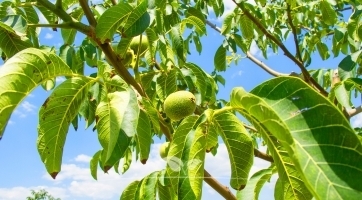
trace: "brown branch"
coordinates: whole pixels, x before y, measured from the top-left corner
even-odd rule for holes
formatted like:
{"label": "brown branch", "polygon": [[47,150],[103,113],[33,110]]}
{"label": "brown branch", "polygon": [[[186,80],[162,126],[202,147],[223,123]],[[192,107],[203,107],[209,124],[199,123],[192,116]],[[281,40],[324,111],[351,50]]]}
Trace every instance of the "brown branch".
{"label": "brown branch", "polygon": [[237,3],[236,0],[232,0],[243,12],[264,34],[265,36],[271,40],[277,45],[281,48],[284,53],[285,57],[286,56],[294,62],[299,67],[302,72],[305,81],[315,87],[322,95],[327,96],[329,94],[325,91],[323,87],[318,84],[311,76],[301,61],[300,61],[294,56],[291,53],[279,39],[278,39],[265,28],[258,19],[254,16],[245,8],[243,3]]}
{"label": "brown branch", "polygon": [[46,0],[37,0],[37,5],[40,5],[46,8],[51,11],[61,19],[62,19],[64,23],[69,23],[73,28],[86,35],[88,35],[90,30],[90,27],[84,24],[73,18],[67,13],[62,9],[56,8],[56,6],[48,1]]}
{"label": "brown branch", "polygon": [[274,162],[273,157],[268,154],[262,152],[257,149],[254,149],[254,156],[270,162]]}
{"label": "brown branch", "polygon": [[[302,61],[303,63],[302,58],[299,47],[296,28],[293,23],[291,13],[290,6],[288,3],[287,8],[287,10],[288,22],[292,30],[293,35],[294,37],[294,41],[296,49],[296,53],[298,58],[301,63]],[[303,65],[304,67],[304,64]]]}
{"label": "brown branch", "polygon": [[214,189],[227,200],[236,200],[236,198],[233,193],[232,193],[228,187],[224,186],[215,179],[205,170],[204,171],[204,181]]}
{"label": "brown branch", "polygon": [[[247,58],[253,62],[264,70],[271,75],[274,76],[278,77],[279,76],[286,76],[289,74],[286,74],[280,73],[274,70],[261,61],[259,60],[255,57],[248,51],[246,53]],[[211,22],[207,20],[206,19],[206,24],[208,25],[215,30],[220,33],[221,33],[221,29]]]}
{"label": "brown branch", "polygon": [[87,19],[90,25],[90,26],[95,27],[96,27],[97,23],[97,22],[88,4],[88,1],[86,0],[79,0],[79,4],[82,8]]}
{"label": "brown branch", "polygon": [[247,58],[263,69],[265,71],[271,75],[276,77],[283,76],[287,76],[290,74],[286,74],[278,72],[272,69],[266,65],[266,64],[259,60],[255,57],[248,51],[246,53]]}
{"label": "brown branch", "polygon": [[362,112],[362,106],[358,106],[357,108],[354,108],[347,111],[348,114],[350,118]]}

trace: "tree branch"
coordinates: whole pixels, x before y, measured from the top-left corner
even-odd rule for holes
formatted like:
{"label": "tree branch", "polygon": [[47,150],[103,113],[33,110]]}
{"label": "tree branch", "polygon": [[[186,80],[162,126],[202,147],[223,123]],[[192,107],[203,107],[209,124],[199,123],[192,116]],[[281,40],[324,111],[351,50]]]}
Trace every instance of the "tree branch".
{"label": "tree branch", "polygon": [[272,69],[266,65],[266,64],[259,60],[255,57],[248,51],[246,53],[247,58],[263,69],[265,71],[271,75],[276,77],[283,76],[289,76],[289,74],[286,74],[278,72]]}
{"label": "tree branch", "polygon": [[205,170],[204,171],[204,181],[214,189],[227,200],[236,200],[236,198],[232,192],[230,191],[228,187],[224,186],[215,179]]}
{"label": "tree branch", "polygon": [[[289,74],[286,74],[280,73],[272,69],[264,63],[263,62],[259,60],[255,57],[248,51],[246,53],[247,58],[253,62],[264,70],[271,75],[274,76],[278,77],[279,76],[286,76]],[[208,20],[206,20],[206,24],[208,25],[215,30],[220,33],[221,33],[221,29],[214,24]]]}
{"label": "tree branch", "polygon": [[72,23],[66,22],[65,23],[57,24],[28,24],[29,27],[43,27],[56,28],[71,29],[74,27],[70,24]]}
{"label": "tree branch", "polygon": [[117,3],[116,0],[111,0],[111,1],[114,6],[118,4]]}
{"label": "tree branch", "polygon": [[67,13],[62,9],[58,9],[55,5],[46,0],[37,0],[37,3],[42,6],[53,12],[55,14],[66,23],[69,23],[70,25],[70,26],[86,35],[89,35],[90,29],[90,27],[84,24],[73,18]]}
{"label": "tree branch", "polygon": [[350,118],[362,112],[362,106],[358,106],[358,107],[348,110],[347,112]]}
{"label": "tree branch", "polygon": [[323,87],[318,84],[311,76],[301,61],[299,61],[296,57],[292,55],[290,51],[286,48],[284,44],[280,41],[265,28],[258,19],[254,16],[244,7],[243,3],[237,3],[236,0],[232,0],[243,12],[264,34],[265,36],[271,40],[281,48],[284,53],[285,57],[286,56],[294,62],[300,69],[304,77],[304,80],[309,84],[310,84],[319,91],[322,95],[327,96],[329,94],[325,91]]}
{"label": "tree branch", "polygon": [[90,25],[91,26],[95,28],[97,24],[97,22],[89,6],[88,5],[88,0],[79,0],[79,3],[82,8],[87,19]]}
{"label": "tree branch", "polygon": [[[291,5],[287,4],[287,10],[288,22],[292,30],[293,35],[294,37],[294,41],[296,49],[296,53],[298,58],[301,63],[302,61],[303,63],[302,58],[300,51],[297,37],[297,33],[296,28],[293,23],[291,13],[290,6]],[[303,65],[304,67],[304,64]]]}
{"label": "tree branch", "polygon": [[58,9],[62,9],[62,0],[56,0],[55,7]]}

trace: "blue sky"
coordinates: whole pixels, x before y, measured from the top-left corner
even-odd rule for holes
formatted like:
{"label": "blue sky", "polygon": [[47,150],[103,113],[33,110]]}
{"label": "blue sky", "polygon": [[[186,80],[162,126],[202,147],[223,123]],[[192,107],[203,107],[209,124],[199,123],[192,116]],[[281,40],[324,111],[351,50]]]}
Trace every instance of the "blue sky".
{"label": "blue sky", "polygon": [[[69,200],[76,199],[118,199],[123,190],[132,180],[139,179],[152,172],[163,169],[166,163],[158,156],[158,148],[162,140],[155,138],[155,143],[152,147],[150,158],[145,166],[138,162],[133,162],[130,170],[123,175],[116,174],[112,169],[107,175],[98,170],[98,182],[92,179],[89,168],[89,161],[92,155],[101,148],[97,138],[97,133],[89,129],[84,131],[85,124],[82,120],[77,131],[70,127],[64,149],[62,170],[55,181],[47,174],[36,148],[37,133],[36,129],[38,121],[37,112],[49,93],[38,87],[17,108],[11,118],[0,145],[0,200],[18,200],[23,199],[30,194],[30,189],[44,188],[56,197]],[[226,79],[226,86],[220,86],[219,98],[228,99],[233,87],[243,87],[248,91],[262,82],[272,77],[247,59],[242,59],[237,66],[231,65],[226,72],[219,73]],[[192,56],[187,59],[201,66],[208,72],[213,70],[213,58],[216,50],[224,38],[217,32],[208,28],[208,35],[202,39],[203,51],[200,56],[192,45]],[[230,167],[225,146],[221,143],[215,158],[208,153],[206,160],[206,169],[223,184],[229,186]],[[262,58],[261,53],[256,46],[252,45],[251,53],[279,72],[288,73],[299,70],[295,64],[290,61],[281,53],[277,55],[270,53],[267,61]],[[60,47],[62,40],[59,32],[54,32],[50,29],[42,29],[40,36],[41,43]],[[311,68],[336,68],[342,57],[322,62],[317,54],[313,59]],[[277,176],[273,176],[271,183],[267,183],[263,188],[260,199],[270,199],[273,194],[273,189]],[[204,182],[203,199],[223,199]],[[268,162],[255,158],[251,174],[269,166]],[[362,116],[358,115],[352,121],[353,126],[362,126]],[[226,11],[230,11],[233,7],[232,1],[226,1]],[[221,19],[210,18],[210,20],[220,26]],[[290,36],[287,45],[294,51]],[[58,82],[64,80],[59,77]],[[261,147],[263,152],[266,147]],[[356,104],[360,104],[359,99]]]}

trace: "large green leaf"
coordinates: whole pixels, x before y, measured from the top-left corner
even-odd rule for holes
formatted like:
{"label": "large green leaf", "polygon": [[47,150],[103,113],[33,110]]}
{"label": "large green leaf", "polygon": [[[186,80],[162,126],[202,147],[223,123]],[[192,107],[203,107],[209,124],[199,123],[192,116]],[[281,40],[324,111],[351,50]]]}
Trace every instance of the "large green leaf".
{"label": "large green leaf", "polygon": [[213,122],[219,134],[222,138],[227,148],[229,156],[231,167],[231,177],[230,184],[234,189],[239,190],[244,188],[247,182],[250,170],[253,164],[254,155],[253,153],[254,149],[252,139],[238,118],[233,114],[229,112],[225,111],[215,111],[213,118]]}
{"label": "large green leaf", "polygon": [[81,104],[87,96],[87,94],[89,89],[96,79],[93,79],[85,77],[74,77],[66,80],[57,87],[40,108],[39,114],[38,139],[37,143],[40,156],[45,165],[48,172],[54,179],[61,169],[61,165],[63,149],[70,124],[77,114]]}
{"label": "large green leaf", "polygon": [[42,51],[37,49],[29,48],[18,53],[8,60],[0,69],[0,107],[0,139],[3,134],[6,126],[11,114],[18,104],[40,84],[44,81],[59,76],[72,76],[72,72],[70,69],[59,57],[52,53]]}
{"label": "large green leaf", "polygon": [[[287,193],[289,198],[294,199],[309,199],[312,197],[309,192],[294,165],[287,151],[281,146],[280,141],[288,145],[293,143],[291,136],[284,133],[288,132],[287,128],[284,124],[278,117],[271,107],[270,107],[261,99],[247,92],[241,88],[235,88],[232,93],[230,105],[248,119],[261,134],[263,139],[267,145],[269,151],[272,156],[280,177],[284,185],[289,185]],[[277,139],[272,134],[277,135]]]}
{"label": "large green leaf", "polygon": [[[301,80],[293,77],[280,77],[266,82],[255,88],[252,93],[258,96],[274,111],[277,116],[267,116],[272,119],[274,124],[279,124],[283,126],[288,126],[283,131],[278,133],[271,131],[283,145],[291,156],[293,161],[308,187],[313,193],[317,199],[359,199],[362,193],[362,180],[354,177],[362,177],[362,146],[350,125],[341,112],[329,101]],[[253,109],[258,110],[261,104],[256,104]],[[292,141],[286,138],[292,138]]]}
{"label": "large green leaf", "polygon": [[160,172],[158,171],[154,172],[153,172],[142,179],[142,181],[139,187],[139,194],[138,199],[143,200],[156,200],[156,190],[158,182],[158,176]]}
{"label": "large green leaf", "polygon": [[201,195],[202,183],[204,174],[204,165],[206,138],[201,127],[197,127],[198,117],[196,116],[189,116],[183,120],[176,130],[172,141],[170,144],[169,151],[167,157],[167,169],[166,167],[167,177],[177,194],[179,199],[200,199]]}

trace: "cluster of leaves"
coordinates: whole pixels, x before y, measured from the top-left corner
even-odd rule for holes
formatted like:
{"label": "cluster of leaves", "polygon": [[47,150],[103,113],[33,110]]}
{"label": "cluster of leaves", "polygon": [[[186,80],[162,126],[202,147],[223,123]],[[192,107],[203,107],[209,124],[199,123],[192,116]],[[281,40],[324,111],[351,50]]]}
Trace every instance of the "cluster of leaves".
{"label": "cluster of leaves", "polygon": [[[276,172],[279,176],[275,186],[275,199],[358,199],[362,192],[362,179],[354,178],[362,176],[362,146],[358,136],[346,117],[346,110],[353,109],[351,92],[361,93],[362,83],[358,76],[362,56],[360,48],[362,7],[360,3],[352,0],[336,1],[331,0],[305,1],[294,0],[256,1],[235,1],[235,10],[226,16],[220,29],[211,24],[207,19],[211,7],[217,18],[224,14],[223,0],[197,1],[110,1],[88,6],[87,1],[57,0],[54,4],[46,0],[2,1],[0,9],[0,50],[5,63],[0,70],[0,138],[4,133],[7,122],[17,105],[39,85],[52,92],[40,108],[37,147],[42,160],[49,174],[54,178],[61,170],[63,149],[70,125],[77,128],[79,119],[84,117],[87,128],[92,126],[97,133],[102,149],[95,153],[90,163],[91,174],[96,180],[98,166],[105,172],[113,167],[117,173],[122,160],[122,174],[131,167],[133,154],[145,165],[147,161],[153,137],[165,135],[170,144],[166,167],[130,184],[122,194],[121,199],[153,199],[157,196],[161,199],[201,199],[203,179],[207,173],[204,169],[205,153],[216,151],[220,137],[227,147],[231,165],[230,186],[237,190],[237,198],[257,199],[262,186]],[[253,42],[261,49],[266,59],[269,48],[275,52],[281,51],[301,68],[303,79],[291,76],[282,76],[262,83],[249,92],[240,87],[232,90],[229,101],[217,99],[218,84],[225,84],[225,80],[218,72],[227,70],[228,56],[239,53],[249,55],[250,46]],[[201,66],[187,61],[191,42],[199,53],[203,52],[200,37],[207,35],[206,24],[220,32],[225,39],[215,52],[214,60],[215,68],[213,74],[208,74]],[[171,122],[163,112],[163,102],[168,95],[179,90],[188,90],[195,94],[197,106],[195,113],[179,122]],[[236,114],[240,114],[251,124],[267,146],[272,162],[271,166],[256,173],[248,179],[254,158],[254,145],[252,137]],[[340,52],[345,55],[338,67],[338,83],[332,85],[332,70],[305,70],[311,64],[311,56],[316,50],[324,61],[330,57],[330,51],[337,57]],[[136,63],[131,69],[124,62],[132,38],[140,35],[148,40],[148,50],[143,54],[137,53]],[[51,27],[55,30],[60,29],[64,44],[58,49],[40,44],[38,39],[40,27]],[[283,43],[292,34],[296,50],[294,56]],[[47,20],[48,24],[41,24],[37,15],[40,11]],[[81,34],[85,37],[81,44],[75,44],[75,38]],[[89,76],[85,72],[85,65],[97,71]],[[62,76],[67,80],[56,86],[55,78]],[[347,21],[343,15],[343,11],[354,10]],[[329,91],[328,98],[320,89]],[[83,23],[85,17],[90,25]],[[332,36],[331,44],[326,40]]]}
{"label": "cluster of leaves", "polygon": [[32,190],[31,191],[31,195],[32,195],[31,197],[27,197],[26,200],[62,200],[59,198],[55,198],[51,195],[44,189],[42,189],[38,191]]}

